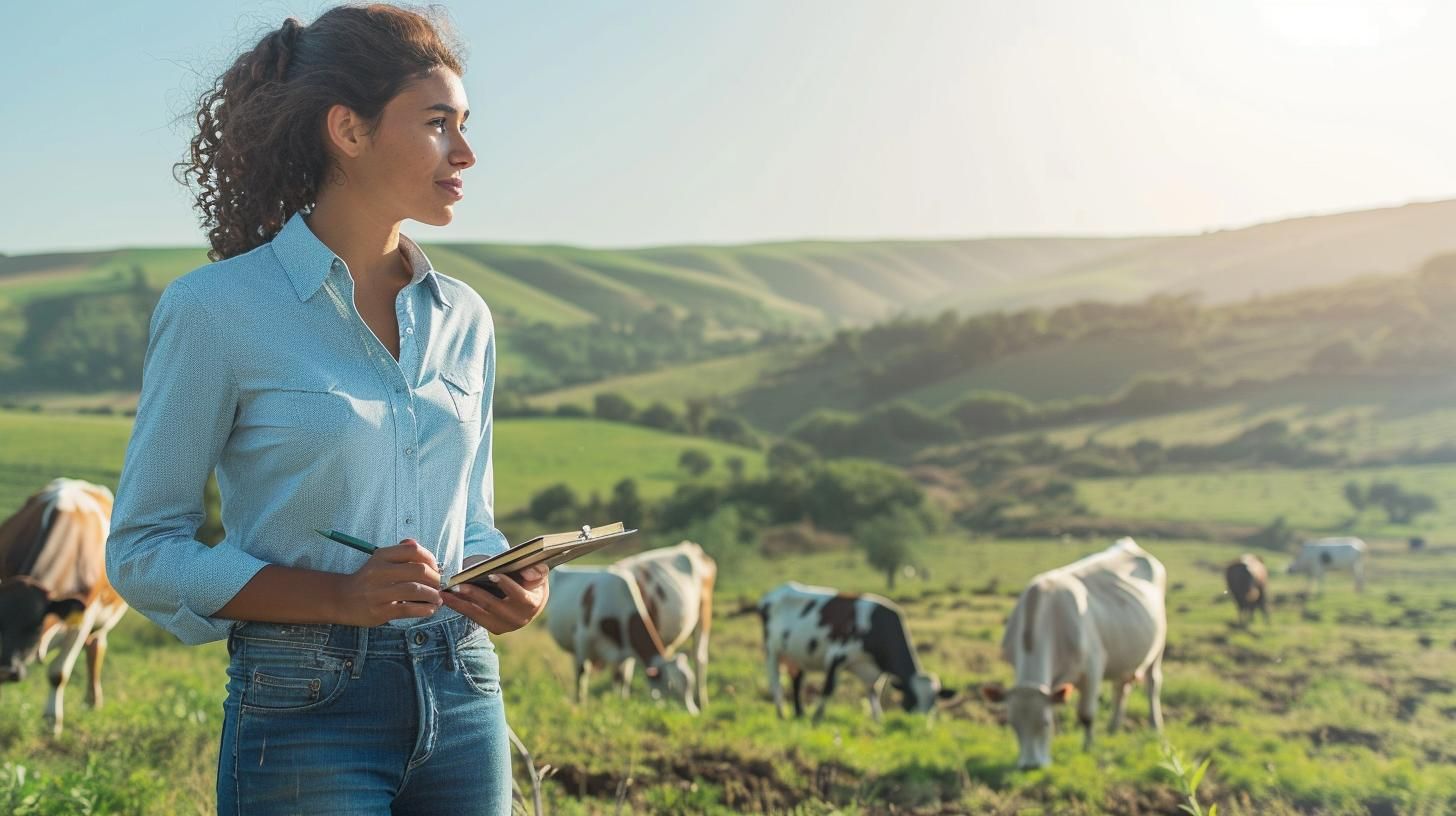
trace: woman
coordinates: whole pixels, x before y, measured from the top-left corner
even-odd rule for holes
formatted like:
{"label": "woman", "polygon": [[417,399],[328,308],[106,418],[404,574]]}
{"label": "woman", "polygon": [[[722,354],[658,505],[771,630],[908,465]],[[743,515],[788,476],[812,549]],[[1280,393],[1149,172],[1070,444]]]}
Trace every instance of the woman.
{"label": "woman", "polygon": [[[403,219],[447,225],[462,194],[461,173],[476,161],[464,134],[468,109],[458,57],[432,19],[394,6],[332,8],[307,27],[291,19],[245,54],[201,97],[190,161],[178,165],[193,181],[215,261],[169,284],[154,313],[141,395],[107,550],[107,571],[126,601],[188,644],[227,638],[230,659],[218,775],[219,813],[507,813],[510,805],[509,751],[497,659],[489,636],[524,627],[545,607],[545,570],[497,582],[504,599],[470,586],[442,593],[440,577],[508,546],[493,522],[491,443],[495,343],[490,313],[474,290],[434,270],[417,245],[399,232]],[[211,549],[192,539],[203,518],[203,484],[216,467],[227,537]],[[314,534],[315,528],[337,530],[384,545],[369,556]]]}

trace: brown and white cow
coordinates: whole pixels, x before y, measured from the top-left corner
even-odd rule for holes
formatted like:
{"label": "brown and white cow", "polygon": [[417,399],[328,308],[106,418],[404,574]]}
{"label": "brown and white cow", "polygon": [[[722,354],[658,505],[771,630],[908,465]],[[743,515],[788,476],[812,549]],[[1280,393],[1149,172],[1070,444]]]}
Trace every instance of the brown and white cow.
{"label": "brown and white cow", "polygon": [[578,703],[585,703],[590,666],[612,666],[623,698],[627,695],[635,662],[642,662],[653,696],[683,703],[693,715],[700,711],[694,699],[694,674],[686,655],[673,653],[664,643],[650,617],[632,571],[615,566],[603,567],[555,567],[550,574],[550,589],[546,610],[548,631],[559,646],[574,656]]}
{"label": "brown and white cow", "polygon": [[840,669],[850,671],[864,682],[873,718],[878,721],[882,715],[880,697],[886,678],[902,695],[902,706],[906,712],[931,712],[937,700],[955,696],[952,690],[942,688],[937,676],[923,671],[899,607],[877,595],[841,593],[833,589],[788,582],[770,591],[757,606],[763,622],[766,666],[775,708],[781,719],[784,715],[780,667],[787,668],[791,676],[795,716],[803,716],[802,683],[805,670],[825,671],[827,677],[812,721],[820,722]]}
{"label": "brown and white cow", "polygon": [[1257,555],[1246,553],[1227,565],[1225,573],[1227,590],[1237,606],[1237,623],[1243,627],[1253,622],[1255,610],[1261,611],[1267,624],[1270,620],[1267,604],[1268,590],[1268,572],[1266,566]]}
{"label": "brown and white cow", "polygon": [[1127,537],[1106,550],[1034,577],[1019,599],[1009,619],[1002,644],[1003,657],[1014,666],[1015,680],[1011,690],[989,684],[981,690],[990,702],[1007,701],[1007,717],[1019,741],[1019,768],[1040,768],[1051,764],[1050,747],[1054,724],[1053,706],[1065,702],[1075,688],[1080,694],[1078,718],[1085,729],[1084,749],[1090,748],[1101,680],[1106,679],[1116,684],[1115,707],[1109,730],[1116,732],[1122,723],[1130,683],[1146,679],[1152,725],[1161,733],[1163,722],[1160,704],[1162,675],[1161,664],[1166,638],[1166,572],[1162,564]]}
{"label": "brown and white cow", "polygon": [[60,635],[60,653],[48,669],[51,692],[44,716],[57,736],[63,728],[63,691],[82,648],[86,649],[89,679],[87,702],[95,708],[102,703],[100,674],[109,632],[120,620],[128,607],[109,583],[104,566],[104,552],[113,503],[112,492],[104,487],[73,479],[56,479],[26,501],[20,510],[0,525],[0,683],[24,680],[27,663],[44,659],[53,640]]}
{"label": "brown and white cow", "polygon": [[683,541],[674,546],[651,550],[616,561],[615,566],[628,571],[634,576],[647,613],[647,619],[653,624],[665,647],[671,651],[680,648],[690,636],[694,637],[693,657],[696,680],[695,697],[698,709],[705,709],[707,704],[707,674],[712,613],[713,591],[717,574],[717,563],[696,543]]}

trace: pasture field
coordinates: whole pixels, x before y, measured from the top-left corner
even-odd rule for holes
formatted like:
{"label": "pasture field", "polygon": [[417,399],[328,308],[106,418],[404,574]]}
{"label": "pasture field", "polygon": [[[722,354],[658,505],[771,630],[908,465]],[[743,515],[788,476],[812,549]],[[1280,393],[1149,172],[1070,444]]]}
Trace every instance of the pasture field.
{"label": "pasture field", "polygon": [[[1283,515],[1289,525],[1299,531],[1395,537],[1415,535],[1456,543],[1456,465],[1426,465],[1400,467],[1291,470],[1255,470],[1157,475],[1139,477],[1079,480],[1076,487],[1078,499],[1096,516],[1134,520],[1210,522],[1262,526]],[[1391,525],[1381,510],[1369,509],[1357,516],[1343,496],[1343,486],[1352,480],[1365,487],[1375,480],[1396,482],[1405,489],[1428,494],[1440,504],[1435,512],[1417,517],[1412,524]]]}
{"label": "pasture field", "polygon": [[[640,675],[630,701],[616,700],[602,671],[586,706],[573,703],[570,661],[539,624],[498,639],[511,724],[547,771],[544,793],[547,813],[801,813],[1172,814],[1178,802],[1146,722],[1146,697],[1135,690],[1129,705],[1130,731],[1101,737],[1092,752],[1083,754],[1070,710],[1062,711],[1050,769],[1014,771],[1014,739],[991,705],[963,696],[931,720],[901,713],[890,699],[883,724],[870,722],[857,681],[846,678],[820,725],[777,719],[768,700],[757,616],[734,613],[786,577],[856,590],[884,591],[884,583],[851,552],[748,560],[719,579],[708,707],[702,718],[647,699]],[[1336,578],[1321,598],[1302,599],[1296,585],[1276,575],[1273,627],[1234,628],[1231,605],[1219,602],[1222,565],[1237,549],[1198,542],[1143,542],[1169,567],[1171,621],[1164,698],[1168,740],[1187,756],[1214,758],[1200,797],[1228,814],[1441,814],[1456,807],[1456,640],[1456,549],[1409,554],[1394,542],[1376,544],[1372,586],[1361,596]],[[22,813],[210,813],[226,656],[221,644],[184,648],[133,612],[114,634],[105,674],[106,707],[87,711],[74,685],[66,733],[56,741],[41,734],[45,684],[35,676],[0,692],[0,811]],[[944,537],[927,543],[921,560],[935,566],[928,578],[903,578],[893,595],[905,611],[924,666],[958,689],[1011,678],[997,655],[1002,623],[1017,591],[1031,575],[1106,545],[1100,541],[998,541]],[[1105,696],[1098,729],[1109,714]]]}
{"label": "pasture field", "polygon": [[[636,481],[641,495],[652,499],[668,495],[684,475],[676,463],[683,450],[699,449],[716,462],[709,478],[727,478],[725,462],[730,456],[743,459],[747,476],[762,472],[763,453],[704,438],[665,433],[633,425],[576,419],[545,418],[497,420],[494,441],[496,474],[511,474],[509,479],[497,478],[497,511],[500,516],[525,507],[534,494],[556,482],[567,482],[585,501],[593,491],[608,499],[613,484],[630,474]],[[25,498],[57,475],[84,478],[116,489],[131,427],[130,417],[59,415],[0,410],[0,508],[5,516],[17,509]]]}
{"label": "pasture field", "polygon": [[618,392],[641,407],[660,400],[680,410],[686,399],[712,397],[729,394],[746,388],[757,382],[763,373],[782,363],[786,354],[793,354],[780,349],[769,349],[686,364],[638,374],[621,376],[533,395],[529,402],[547,409],[568,403],[590,408],[597,393]]}

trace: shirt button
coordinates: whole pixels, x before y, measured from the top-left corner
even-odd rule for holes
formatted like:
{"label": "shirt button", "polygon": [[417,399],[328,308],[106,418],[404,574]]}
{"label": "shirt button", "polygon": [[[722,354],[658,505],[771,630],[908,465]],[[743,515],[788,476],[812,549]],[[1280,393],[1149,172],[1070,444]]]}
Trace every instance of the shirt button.
{"label": "shirt button", "polygon": [[403,452],[407,455],[413,455],[414,451],[413,447],[406,447]]}
{"label": "shirt button", "polygon": [[395,388],[395,393],[398,394],[402,394],[404,389],[396,387],[398,388]]}
{"label": "shirt button", "polygon": [[412,335],[413,333],[413,328],[411,327],[405,330],[406,335]]}
{"label": "shirt button", "polygon": [[416,645],[422,645],[428,641],[428,635],[424,632],[417,632],[414,637],[414,641]]}
{"label": "shirt button", "polygon": [[412,517],[407,517],[404,522],[406,525],[410,525],[413,521]]}

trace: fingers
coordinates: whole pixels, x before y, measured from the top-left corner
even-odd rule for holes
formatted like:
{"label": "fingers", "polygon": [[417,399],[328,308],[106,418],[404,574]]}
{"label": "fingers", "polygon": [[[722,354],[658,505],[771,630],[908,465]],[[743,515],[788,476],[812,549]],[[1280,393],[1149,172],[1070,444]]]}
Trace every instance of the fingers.
{"label": "fingers", "polygon": [[451,591],[441,593],[442,603],[479,623],[493,633],[499,634],[521,628],[532,621],[543,605],[543,597],[522,589],[512,581],[514,588],[519,591],[519,595],[510,595],[505,599],[496,598],[483,588],[467,584],[459,585]]}
{"label": "fingers", "polygon": [[373,574],[383,580],[390,582],[415,582],[438,588],[441,583],[439,571],[433,567],[415,562],[408,563],[387,563],[374,568]]}
{"label": "fingers", "polygon": [[532,589],[545,583],[547,577],[549,573],[549,568],[544,565],[537,564],[526,568],[519,573],[519,575],[513,574],[512,577],[516,579],[520,585],[527,589]]}
{"label": "fingers", "polygon": [[378,559],[394,563],[416,563],[425,564],[438,570],[438,565],[432,553],[413,539],[405,539],[398,545],[377,548],[371,558]]}
{"label": "fingers", "polygon": [[435,603],[398,602],[391,605],[388,613],[390,619],[431,617],[438,609],[439,605]]}

